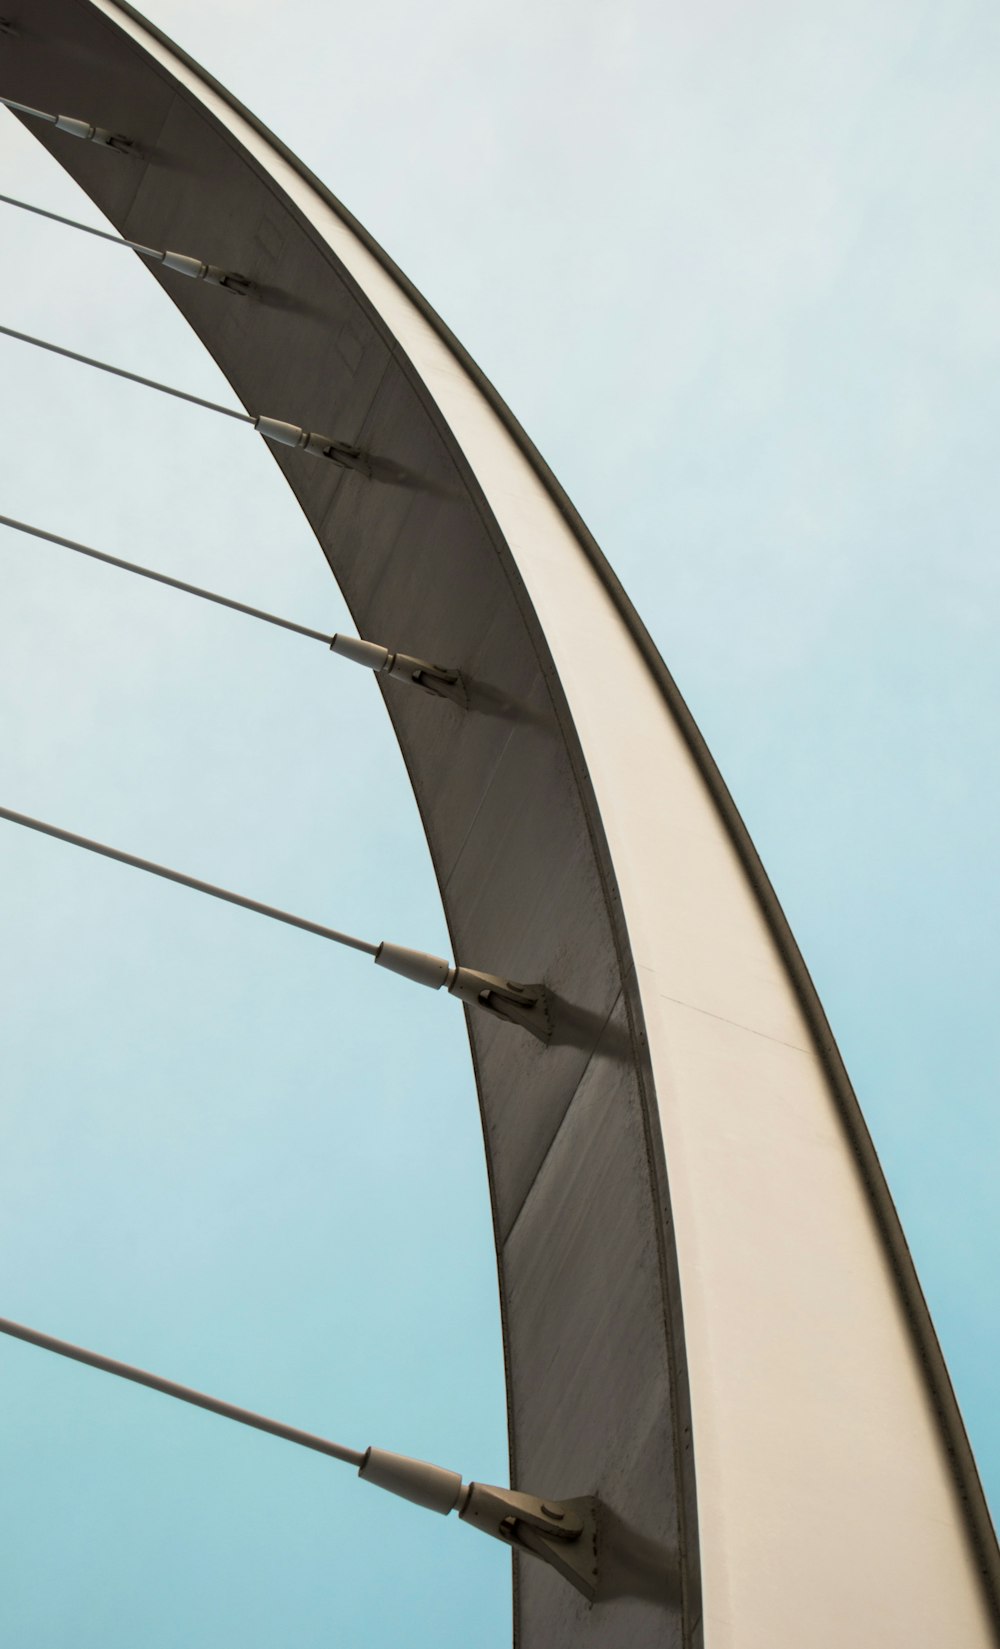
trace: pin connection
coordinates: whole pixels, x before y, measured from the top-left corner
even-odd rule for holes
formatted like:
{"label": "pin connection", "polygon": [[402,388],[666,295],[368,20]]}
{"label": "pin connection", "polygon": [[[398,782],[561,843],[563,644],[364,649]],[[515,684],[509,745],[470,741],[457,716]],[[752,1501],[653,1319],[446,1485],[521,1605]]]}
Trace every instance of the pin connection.
{"label": "pin connection", "polygon": [[450,994],[469,1005],[478,1007],[505,1021],[519,1026],[544,1043],[551,1041],[553,1027],[547,992],[543,984],[525,984],[492,974],[455,965],[433,955],[382,941],[374,955],[375,963],[412,981],[434,989],[446,988]]}
{"label": "pin connection", "polygon": [[[40,110],[5,97],[0,97],[0,103],[17,113],[41,120],[72,136],[104,146],[125,154],[136,154],[137,147],[133,140],[102,127],[78,118]],[[8,26],[4,32],[15,33],[14,29]]]}
{"label": "pin connection", "polygon": [[342,467],[360,472],[370,478],[372,474],[370,462],[364,453],[357,447],[321,434],[308,431],[294,424],[257,414],[253,419],[253,423],[263,437],[273,444],[286,446],[307,452],[314,456],[330,459]]}
{"label": "pin connection", "polygon": [[393,652],[382,645],[347,635],[335,634],[330,641],[331,651],[379,674],[383,674],[419,687],[433,696],[447,698],[464,708],[468,708],[468,698],[460,673],[400,652]]}

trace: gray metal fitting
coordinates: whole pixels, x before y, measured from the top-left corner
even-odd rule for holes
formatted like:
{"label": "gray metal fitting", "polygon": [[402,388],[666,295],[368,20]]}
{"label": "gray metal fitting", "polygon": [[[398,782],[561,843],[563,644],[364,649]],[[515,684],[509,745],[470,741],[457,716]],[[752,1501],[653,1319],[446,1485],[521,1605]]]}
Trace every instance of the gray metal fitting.
{"label": "gray metal fitting", "polygon": [[348,635],[335,634],[331,640],[331,651],[375,672],[382,672],[388,668],[393,657],[386,648],[372,642]]}
{"label": "gray metal fitting", "polygon": [[412,981],[436,990],[441,988],[450,981],[456,970],[445,960],[427,953],[382,941],[373,958],[376,964]]}
{"label": "gray metal fitting", "polygon": [[459,673],[401,653],[393,653],[381,645],[354,637],[335,634],[331,641],[331,650],[341,656],[370,669],[416,686],[436,697],[449,698],[463,708],[467,707],[467,696]]}
{"label": "gray metal fitting", "polygon": [[553,1568],[591,1603],[597,1590],[597,1502],[594,1496],[565,1501],[546,1500],[517,1491],[474,1483],[464,1485],[460,1474],[417,1459],[369,1447],[357,1472],[360,1478],[424,1508],[446,1515],[457,1508],[462,1520],[503,1543],[536,1556]]}
{"label": "gray metal fitting", "polygon": [[255,428],[270,442],[296,448],[302,446],[307,438],[307,432],[300,427],[293,424],[260,415],[254,419]]}
{"label": "gray metal fitting", "polygon": [[598,1580],[597,1551],[597,1502],[594,1496],[562,1501],[540,1498],[520,1492],[472,1482],[464,1492],[458,1513],[461,1519],[504,1543],[532,1553],[553,1567],[590,1602],[594,1601]]}
{"label": "gray metal fitting", "polygon": [[448,984],[449,992],[467,1004],[480,1007],[506,1021],[520,1026],[544,1043],[549,1043],[552,1035],[552,1022],[546,989],[542,984],[524,984],[468,968],[456,967]]}
{"label": "gray metal fitting", "polygon": [[392,656],[387,672],[394,678],[411,683],[433,696],[449,699],[465,710],[468,706],[468,697],[460,673],[402,653],[397,653]]}
{"label": "gray metal fitting", "polygon": [[57,129],[87,141],[110,147],[120,152],[129,153],[135,148],[131,140],[108,130],[76,118],[57,114],[53,122]]}
{"label": "gray metal fitting", "polygon": [[481,1008],[506,1021],[520,1026],[544,1043],[548,1043],[553,1032],[546,990],[541,984],[525,985],[476,970],[451,965],[443,958],[383,941],[374,953],[375,963],[412,981],[434,989],[446,987],[450,993],[466,1004]]}
{"label": "gray metal fitting", "polygon": [[251,292],[253,285],[249,278],[235,271],[229,271],[213,265],[208,264],[203,278],[207,284],[220,286],[240,296],[246,296]]}
{"label": "gray metal fitting", "polygon": [[358,1472],[359,1477],[424,1508],[448,1515],[458,1503],[463,1487],[461,1474],[409,1457],[370,1447]]}
{"label": "gray metal fitting", "polygon": [[315,456],[328,458],[343,467],[353,469],[370,476],[371,470],[367,458],[359,449],[348,444],[304,429],[296,425],[260,415],[255,418],[255,426],[263,436],[271,442],[301,449]]}
{"label": "gray metal fitting", "polygon": [[208,265],[194,257],[166,250],[160,254],[160,260],[165,267],[185,276],[199,280],[204,279],[208,271]]}
{"label": "gray metal fitting", "polygon": [[370,478],[372,473],[370,464],[365,454],[358,448],[350,444],[316,433],[307,433],[303,448],[313,455],[331,460],[344,468],[356,471]]}
{"label": "gray metal fitting", "polygon": [[204,262],[191,256],[170,251],[159,252],[147,248],[139,247],[143,255],[156,258],[167,268],[193,279],[204,281],[208,284],[222,286],[240,295],[246,295],[251,285],[248,279],[238,274]]}

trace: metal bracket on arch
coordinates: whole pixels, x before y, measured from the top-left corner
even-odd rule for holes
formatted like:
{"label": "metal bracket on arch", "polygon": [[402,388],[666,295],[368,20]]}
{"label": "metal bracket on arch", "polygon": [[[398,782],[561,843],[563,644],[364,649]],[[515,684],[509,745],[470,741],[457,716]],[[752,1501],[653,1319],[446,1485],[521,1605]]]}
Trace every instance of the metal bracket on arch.
{"label": "metal bracket on arch", "polygon": [[256,428],[269,442],[302,450],[314,456],[326,458],[345,468],[355,470],[370,478],[372,474],[371,465],[366,455],[355,446],[283,421],[257,414],[253,421]]}
{"label": "metal bracket on arch", "polygon": [[447,699],[464,709],[468,709],[468,695],[460,673],[456,670],[450,670],[402,653],[394,653],[387,673],[394,678],[409,682],[435,697]]}
{"label": "metal bracket on arch", "polygon": [[381,645],[357,637],[338,634],[333,635],[330,644],[331,651],[379,674],[383,674],[419,687],[433,696],[449,699],[463,709],[468,708],[468,697],[460,672],[399,652],[393,652]]}
{"label": "metal bracket on arch", "polygon": [[585,1497],[563,1501],[543,1500],[529,1494],[472,1482],[458,1505],[459,1518],[506,1544],[528,1552],[550,1565],[592,1604],[595,1600],[598,1577],[597,1527],[597,1498]]}
{"label": "metal bracket on arch", "polygon": [[456,966],[448,986],[449,992],[467,1004],[480,1007],[501,1019],[519,1026],[544,1043],[551,1041],[553,1027],[546,990],[542,984],[524,984],[479,971]]}
{"label": "metal bracket on arch", "polygon": [[469,1005],[478,1007],[505,1021],[520,1026],[546,1045],[552,1039],[553,1027],[547,990],[542,984],[524,984],[491,974],[450,964],[444,959],[419,951],[383,941],[374,953],[375,964],[432,989],[447,988],[450,994]]}

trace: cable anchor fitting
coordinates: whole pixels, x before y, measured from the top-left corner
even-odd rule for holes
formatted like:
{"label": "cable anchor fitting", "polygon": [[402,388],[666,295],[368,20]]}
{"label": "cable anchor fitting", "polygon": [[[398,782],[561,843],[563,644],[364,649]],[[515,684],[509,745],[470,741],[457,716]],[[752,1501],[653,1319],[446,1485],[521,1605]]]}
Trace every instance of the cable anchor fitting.
{"label": "cable anchor fitting", "polygon": [[69,134],[128,155],[135,154],[136,145],[131,139],[101,127],[76,118],[57,115],[54,121],[56,128]]}
{"label": "cable anchor fitting", "polygon": [[[73,117],[50,113],[5,97],[0,97],[0,103],[17,113],[41,120],[70,135],[108,147],[125,154],[137,154],[137,146],[131,139],[89,122]],[[3,32],[18,32],[10,26],[6,25]]]}
{"label": "cable anchor fitting", "polygon": [[400,652],[393,652],[381,645],[352,636],[335,634],[330,641],[331,651],[379,674],[384,674],[419,687],[433,696],[449,699],[464,709],[468,707],[468,699],[460,673]]}
{"label": "cable anchor fitting", "polygon": [[462,1520],[509,1546],[527,1552],[549,1564],[592,1603],[595,1599],[597,1583],[597,1502],[594,1496],[565,1501],[543,1499],[517,1491],[472,1482],[464,1485],[460,1474],[417,1459],[369,1447],[357,1472],[360,1478],[424,1508],[446,1516],[455,1509]]}
{"label": "cable anchor fitting", "polygon": [[376,964],[432,989],[446,988],[454,996],[468,1005],[478,1007],[509,1023],[516,1024],[545,1044],[551,1040],[553,1027],[547,992],[543,984],[524,984],[480,971],[449,964],[446,960],[423,952],[383,941],[374,953]]}
{"label": "cable anchor fitting", "polygon": [[299,426],[272,418],[261,415],[253,417],[254,424],[263,437],[272,443],[300,449],[314,456],[327,458],[344,468],[357,471],[370,478],[372,473],[370,462],[365,454],[357,447],[321,434],[308,431]]}
{"label": "cable anchor fitting", "polygon": [[597,1498],[584,1497],[563,1501],[544,1500],[525,1493],[472,1482],[465,1489],[458,1510],[461,1519],[510,1546],[530,1553],[550,1565],[592,1604],[595,1600],[598,1576],[597,1547]]}
{"label": "cable anchor fitting", "polygon": [[135,246],[141,255],[159,262],[166,268],[183,275],[213,285],[218,285],[242,296],[250,292],[251,284],[249,279],[239,274],[205,262],[188,255],[165,250]]}
{"label": "cable anchor fitting", "polygon": [[540,984],[524,984],[476,970],[455,966],[448,984],[448,992],[467,1004],[480,1007],[502,1020],[520,1026],[546,1045],[551,1039],[553,1028],[546,989]]}

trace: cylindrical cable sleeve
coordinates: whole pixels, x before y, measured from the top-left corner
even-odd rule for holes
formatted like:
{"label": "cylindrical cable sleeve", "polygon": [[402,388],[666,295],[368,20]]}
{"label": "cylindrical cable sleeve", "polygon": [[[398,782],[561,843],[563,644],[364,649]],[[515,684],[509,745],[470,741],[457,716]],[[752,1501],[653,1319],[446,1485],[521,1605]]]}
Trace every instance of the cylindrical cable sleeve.
{"label": "cylindrical cable sleeve", "polygon": [[0,807],[1,818],[138,869],[142,870],[219,899],[328,939],[343,946],[375,956],[379,949],[377,945],[230,891],[180,872],[4,807]]}
{"label": "cylindrical cable sleeve", "polygon": [[355,1450],[208,1395],[120,1361],[45,1334],[4,1318],[0,1318],[0,1333],[146,1387],[239,1423],[270,1434],[360,1468],[364,1465],[368,1451]]}
{"label": "cylindrical cable sleeve", "polygon": [[421,951],[387,942],[382,942],[375,951],[375,963],[409,980],[436,990],[447,984],[456,970],[444,959]]}
{"label": "cylindrical cable sleeve", "polygon": [[349,635],[334,634],[330,642],[330,647],[333,652],[369,669],[379,672],[385,669],[391,656],[386,647]]}
{"label": "cylindrical cable sleeve", "polygon": [[461,1494],[463,1483],[461,1474],[420,1460],[375,1448],[367,1450],[359,1469],[359,1477],[426,1509],[447,1515],[455,1508]]}

